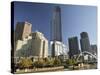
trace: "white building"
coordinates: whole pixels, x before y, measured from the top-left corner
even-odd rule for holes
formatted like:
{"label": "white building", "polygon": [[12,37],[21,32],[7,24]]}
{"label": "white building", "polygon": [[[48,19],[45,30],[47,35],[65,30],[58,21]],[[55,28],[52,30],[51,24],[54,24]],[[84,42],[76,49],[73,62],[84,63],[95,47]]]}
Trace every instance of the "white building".
{"label": "white building", "polygon": [[24,40],[17,40],[15,47],[15,56],[18,57],[26,57],[30,55],[31,53],[31,41],[32,37],[31,36],[27,36],[29,37],[22,39]]}
{"label": "white building", "polygon": [[29,37],[22,39],[24,40],[17,40],[15,45],[14,58],[14,62],[17,63],[18,62],[20,58],[27,57],[29,57],[31,53],[31,41],[32,37],[31,36],[27,36]]}
{"label": "white building", "polygon": [[32,49],[33,53],[32,51],[33,54],[31,54],[40,58],[43,58],[48,57],[48,41],[44,36],[43,34],[37,31],[35,32],[33,32],[32,35]]}
{"label": "white building", "polygon": [[19,60],[19,58],[24,57],[28,57],[39,58],[43,58],[48,57],[48,41],[44,36],[42,33],[38,32],[34,32],[29,36],[27,37],[22,40],[17,40],[15,46],[15,54],[14,52],[15,56],[14,54],[15,60],[15,62]]}
{"label": "white building", "polygon": [[51,41],[51,46],[52,54],[53,58],[55,56],[63,55],[67,55],[67,49],[66,45],[59,41]]}

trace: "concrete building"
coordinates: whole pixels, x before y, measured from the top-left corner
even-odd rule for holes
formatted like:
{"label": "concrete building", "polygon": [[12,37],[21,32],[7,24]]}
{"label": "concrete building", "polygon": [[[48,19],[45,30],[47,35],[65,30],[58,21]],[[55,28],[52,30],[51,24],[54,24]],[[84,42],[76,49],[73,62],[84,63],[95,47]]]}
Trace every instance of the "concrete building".
{"label": "concrete building", "polygon": [[85,51],[91,52],[91,48],[89,39],[88,34],[87,32],[83,32],[79,35],[81,35],[80,44],[81,44],[81,48],[82,52]]}
{"label": "concrete building", "polygon": [[27,36],[29,37],[22,39],[24,40],[18,40],[17,39],[15,48],[14,53],[14,61],[15,63],[19,62],[19,59],[25,57],[30,57],[32,52],[31,47],[31,41],[32,37],[31,36]]}
{"label": "concrete building", "polygon": [[[12,35],[12,40],[14,40],[10,43],[12,43],[11,58],[11,62],[12,64],[16,63],[18,60],[19,59],[22,57],[30,56],[28,55],[32,52],[29,51],[31,51],[30,46],[31,45],[30,42],[31,39],[30,38],[32,24],[31,24],[27,22],[17,22],[16,26],[15,31],[13,31],[11,32],[15,35],[13,37]],[[15,65],[11,66],[13,67]]]}
{"label": "concrete building", "polygon": [[26,38],[23,38],[23,40],[17,40],[16,42],[15,55],[15,59],[16,57],[15,61],[19,60],[16,58],[23,57],[31,57],[36,60],[39,58],[44,58],[48,57],[48,41],[41,32],[36,32],[38,31],[31,33],[31,35]]}
{"label": "concrete building", "polygon": [[80,51],[79,50],[78,38],[76,37],[72,37],[68,39],[69,49],[69,56],[70,58],[74,56],[75,55],[79,54]]}
{"label": "concrete building", "polygon": [[32,24],[27,22],[19,22],[16,24],[15,33],[15,41],[18,40],[22,40],[30,35],[31,33]]}
{"label": "concrete building", "polygon": [[15,35],[14,42],[15,40],[14,44],[14,48],[13,53],[14,62],[16,62],[18,57],[19,60],[19,58],[24,57],[28,57],[39,58],[43,58],[48,57],[48,41],[44,36],[42,33],[37,31],[32,33],[31,30],[32,26],[33,25],[27,22],[18,22],[15,29]]}
{"label": "concrete building", "polygon": [[43,58],[48,57],[48,41],[41,32],[35,31],[37,32],[33,32],[32,35],[32,55],[35,56],[40,57],[38,58]]}
{"label": "concrete building", "polygon": [[59,6],[55,6],[53,10],[53,16],[51,28],[51,40],[54,41],[62,41],[62,32],[61,19],[61,8]]}
{"label": "concrete building", "polygon": [[66,53],[67,49],[66,44],[65,46],[62,42],[58,41],[51,41],[51,44],[52,56],[53,57],[61,55],[67,55],[67,51]]}
{"label": "concrete building", "polygon": [[97,45],[91,45],[91,50],[92,54],[97,55]]}
{"label": "concrete building", "polygon": [[16,43],[15,53],[15,57],[27,57],[31,56],[32,51],[31,50],[31,46],[32,42],[31,41],[32,37],[30,36],[26,37],[28,38],[23,38],[23,40],[17,40]]}

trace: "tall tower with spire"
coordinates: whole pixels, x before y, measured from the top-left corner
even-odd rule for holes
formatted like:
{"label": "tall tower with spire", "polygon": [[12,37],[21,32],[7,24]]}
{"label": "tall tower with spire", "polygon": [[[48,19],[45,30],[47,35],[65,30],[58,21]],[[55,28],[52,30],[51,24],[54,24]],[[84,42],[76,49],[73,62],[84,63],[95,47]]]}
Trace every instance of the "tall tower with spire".
{"label": "tall tower with spire", "polygon": [[51,27],[51,35],[52,33],[51,38],[51,42],[52,40],[51,44],[51,48],[52,54],[51,53],[52,57],[58,56],[60,53],[58,52],[61,52],[62,44],[62,32],[61,19],[61,8],[59,6],[55,6],[53,10],[52,24]]}
{"label": "tall tower with spire", "polygon": [[59,6],[55,6],[53,10],[53,14],[52,23],[51,32],[52,30],[51,35],[52,33],[51,38],[51,40],[54,41],[62,41],[62,32],[61,28],[62,30],[61,25],[61,8]]}

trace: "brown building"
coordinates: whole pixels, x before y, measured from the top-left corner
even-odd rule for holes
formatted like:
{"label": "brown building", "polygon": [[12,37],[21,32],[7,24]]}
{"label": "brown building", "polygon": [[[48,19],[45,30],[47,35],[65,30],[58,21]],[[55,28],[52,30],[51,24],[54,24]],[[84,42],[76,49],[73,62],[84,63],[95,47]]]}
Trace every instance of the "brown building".
{"label": "brown building", "polygon": [[16,25],[15,34],[15,38],[16,42],[18,40],[23,40],[23,39],[28,37],[31,33],[32,24],[31,24],[27,22],[18,22]]}

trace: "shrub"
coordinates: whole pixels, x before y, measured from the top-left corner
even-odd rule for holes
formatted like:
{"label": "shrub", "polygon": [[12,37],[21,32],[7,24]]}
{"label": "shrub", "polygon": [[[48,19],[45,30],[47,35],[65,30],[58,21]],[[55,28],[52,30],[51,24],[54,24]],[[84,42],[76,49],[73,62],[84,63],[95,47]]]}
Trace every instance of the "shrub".
{"label": "shrub", "polygon": [[54,60],[54,64],[53,62],[54,66],[58,66],[62,64],[61,63],[60,59],[56,58]]}
{"label": "shrub", "polygon": [[19,63],[19,67],[22,68],[30,68],[31,67],[33,63],[31,59],[27,58],[22,58],[24,59],[20,59]]}

